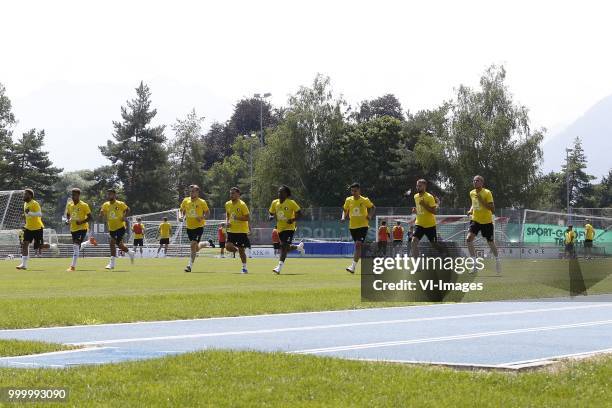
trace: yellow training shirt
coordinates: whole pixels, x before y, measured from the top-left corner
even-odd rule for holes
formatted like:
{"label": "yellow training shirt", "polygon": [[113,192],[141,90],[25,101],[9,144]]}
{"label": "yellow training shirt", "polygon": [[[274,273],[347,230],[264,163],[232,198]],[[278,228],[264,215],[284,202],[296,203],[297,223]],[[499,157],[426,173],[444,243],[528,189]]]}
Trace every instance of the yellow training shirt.
{"label": "yellow training shirt", "polygon": [[66,207],[66,211],[70,216],[70,228],[71,232],[87,230],[89,226],[87,222],[78,225],[76,221],[82,221],[86,220],[88,216],[91,212],[88,204],[80,200],[77,204],[71,201]]}
{"label": "yellow training shirt", "polygon": [[249,222],[237,220],[236,217],[240,216],[249,215],[249,210],[246,204],[242,200],[238,199],[235,203],[231,200],[227,201],[225,204],[225,209],[229,223],[230,223],[229,227],[227,228],[227,232],[234,233],[249,233]]}
{"label": "yellow training shirt", "polygon": [[492,211],[480,203],[477,197],[478,194],[486,203],[493,203],[493,197],[491,191],[483,187],[479,193],[476,189],[470,190],[470,195],[472,206],[472,220],[480,224],[488,224],[493,222],[493,215]]}
{"label": "yellow training shirt", "polygon": [[356,199],[352,196],[346,198],[343,208],[346,212],[347,210],[350,218],[349,229],[353,229],[367,227],[369,226],[369,221],[367,217],[368,213],[368,209],[372,208],[374,205],[369,198],[361,196]]}
{"label": "yellow training shirt", "polygon": [[[206,222],[203,218],[205,212],[209,211],[209,208],[205,200],[201,198],[192,199],[191,197],[186,197],[182,202],[180,207],[181,211],[185,214],[186,221],[186,225],[187,229],[193,229],[205,226]],[[198,221],[197,217],[202,217],[202,221]]]}
{"label": "yellow training shirt", "polygon": [[594,239],[595,231],[592,225],[590,224],[586,224],[584,225],[585,233],[585,239],[588,240],[592,240]]}
{"label": "yellow training shirt", "polygon": [[25,228],[31,231],[38,230],[44,228],[42,221],[42,216],[27,216],[26,209],[30,213],[37,213],[41,212],[41,208],[38,202],[33,199],[28,202],[24,202],[24,213],[26,221],[25,224]]}
{"label": "yellow training shirt", "polygon": [[436,222],[435,215],[424,208],[421,204],[422,203],[426,204],[431,207],[437,207],[437,205],[434,196],[427,192],[422,195],[420,193],[416,193],[414,196],[416,211],[416,218],[415,225],[421,226],[423,228],[428,228],[436,226]]}
{"label": "yellow training shirt", "polygon": [[293,200],[288,198],[281,203],[279,199],[273,200],[269,209],[269,213],[275,215],[277,222],[277,230],[279,233],[286,230],[296,231],[296,222],[289,224],[287,220],[295,218],[295,215],[300,209],[299,205]]}
{"label": "yellow training shirt", "polygon": [[124,219],[125,213],[128,207],[124,202],[116,200],[116,201],[112,203],[108,201],[103,204],[101,209],[103,213],[107,219],[107,224],[110,231],[115,231],[126,227]]}
{"label": "yellow training shirt", "polygon": [[159,230],[160,238],[164,239],[166,238],[170,238],[171,230],[171,224],[168,222],[162,222],[159,227]]}

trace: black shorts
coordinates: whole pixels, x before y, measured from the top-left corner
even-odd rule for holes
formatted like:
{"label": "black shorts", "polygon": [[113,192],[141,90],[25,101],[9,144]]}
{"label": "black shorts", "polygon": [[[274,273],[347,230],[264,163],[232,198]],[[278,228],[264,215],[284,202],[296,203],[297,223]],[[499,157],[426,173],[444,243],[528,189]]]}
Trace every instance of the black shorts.
{"label": "black shorts", "polygon": [[354,242],[365,242],[367,235],[369,227],[360,227],[362,228],[358,228],[350,229],[350,231],[351,235]]}
{"label": "black shorts", "polygon": [[26,242],[33,242],[35,250],[36,249],[43,245],[44,238],[43,240],[43,230],[42,228],[37,230],[29,230],[24,228],[24,236],[23,241]]}
{"label": "black shorts", "polygon": [[573,252],[574,250],[574,244],[572,243],[568,244],[565,244],[565,251],[568,252]]}
{"label": "black shorts", "polygon": [[160,245],[169,245],[170,241],[169,240],[171,239],[167,238],[161,238],[159,242]]}
{"label": "black shorts", "polygon": [[278,243],[273,243],[273,248],[278,250],[279,248],[280,250],[280,245],[282,244]]}
{"label": "black shorts", "polygon": [[437,242],[437,235],[436,226],[425,228],[419,225],[416,225],[415,228],[413,236],[420,240],[424,236],[428,237],[429,242]]}
{"label": "black shorts", "polygon": [[225,248],[225,241],[221,242],[219,242],[219,247],[221,248]]}
{"label": "black shorts", "polygon": [[141,246],[141,248],[144,244],[144,240],[141,238],[137,239],[134,239],[133,241],[133,245],[134,247],[139,246]]}
{"label": "black shorts", "polygon": [[293,237],[295,232],[295,230],[284,230],[279,232],[279,237],[281,244],[291,245],[293,241]]}
{"label": "black shorts", "polygon": [[592,248],[593,246],[593,241],[591,240],[587,240],[585,239],[584,243],[584,247],[587,248]]}
{"label": "black shorts", "polygon": [[196,242],[200,242],[201,238],[202,237],[204,228],[203,227],[199,227],[197,228],[191,229],[187,229],[187,233],[189,241],[191,242],[196,241]]}
{"label": "black shorts", "polygon": [[74,243],[80,244],[85,241],[88,230],[80,230],[78,231],[71,232],[73,244]]}
{"label": "black shorts", "polygon": [[109,231],[109,234],[111,238],[115,240],[116,243],[120,243],[122,242],[126,232],[126,228],[124,227],[121,228],[114,231]]}
{"label": "black shorts", "polygon": [[239,247],[246,248],[250,247],[250,242],[247,233],[234,233],[228,232],[228,234],[227,241],[233,244],[234,246]]}
{"label": "black shorts", "polygon": [[469,230],[470,232],[477,236],[479,232],[486,240],[490,242],[494,240],[494,227],[493,223],[481,224],[471,220]]}

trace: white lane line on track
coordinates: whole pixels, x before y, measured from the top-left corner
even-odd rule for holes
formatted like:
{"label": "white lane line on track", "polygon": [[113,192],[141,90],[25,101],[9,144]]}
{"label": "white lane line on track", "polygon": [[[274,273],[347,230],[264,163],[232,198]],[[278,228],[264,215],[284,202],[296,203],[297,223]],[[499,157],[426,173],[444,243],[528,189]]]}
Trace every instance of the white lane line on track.
{"label": "white lane line on track", "polygon": [[116,347],[87,347],[83,348],[79,348],[75,349],[58,351],[35,354],[23,355],[16,356],[0,357],[0,362],[5,361],[9,361],[17,359],[26,359],[31,358],[52,356],[76,353],[81,353],[93,351],[98,351],[108,349],[116,349]]}
{"label": "white lane line on track", "polygon": [[612,320],[597,321],[571,324],[551,326],[545,326],[517,329],[486,332],[474,333],[462,335],[434,337],[408,340],[371,343],[360,344],[301,350],[293,351],[290,353],[299,354],[317,354],[366,349],[373,348],[379,348],[418,344],[460,340],[471,339],[495,336],[509,335],[523,333],[548,331],[575,328],[597,326],[612,324]]}
{"label": "white lane line on track", "polygon": [[546,308],[530,309],[515,311],[479,313],[460,315],[443,316],[389,320],[362,322],[306,326],[266,329],[204,333],[200,333],[177,335],[126,338],[102,340],[66,343],[70,345],[90,346],[99,345],[157,341],[229,336],[233,336],[274,333],[307,331],[354,327],[384,325],[406,323],[413,323],[433,321],[476,318],[482,317],[503,316],[508,316],[526,314],[534,314],[548,312],[588,309],[607,307],[612,307],[612,304],[596,304],[594,305],[572,306],[552,308]]}

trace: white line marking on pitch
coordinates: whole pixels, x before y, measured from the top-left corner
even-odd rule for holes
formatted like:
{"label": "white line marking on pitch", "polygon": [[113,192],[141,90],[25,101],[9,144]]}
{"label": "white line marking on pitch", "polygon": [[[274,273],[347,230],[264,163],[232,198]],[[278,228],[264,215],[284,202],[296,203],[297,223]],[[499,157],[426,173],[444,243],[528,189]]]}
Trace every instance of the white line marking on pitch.
{"label": "white line marking on pitch", "polygon": [[334,352],[388,347],[418,344],[469,339],[522,333],[548,331],[582,327],[586,327],[612,324],[612,320],[599,321],[550,326],[546,326],[518,329],[476,333],[461,335],[436,337],[408,340],[359,344],[351,345],[330,347],[324,348],[299,350],[290,352],[296,354],[317,354]]}
{"label": "white line marking on pitch", "polygon": [[497,316],[504,316],[559,311],[586,309],[605,307],[612,307],[612,304],[597,304],[595,305],[575,306],[541,309],[529,309],[516,311],[496,312],[481,313],[461,315],[416,318],[376,321],[321,325],[290,327],[282,328],[234,331],[177,335],[131,338],[127,338],[103,340],[80,342],[66,343],[70,345],[79,345],[84,346],[141,342],[200,338],[213,337],[247,335],[276,333],[296,331],[306,331],[377,325],[383,325],[403,323],[410,323],[445,320],[462,319]]}

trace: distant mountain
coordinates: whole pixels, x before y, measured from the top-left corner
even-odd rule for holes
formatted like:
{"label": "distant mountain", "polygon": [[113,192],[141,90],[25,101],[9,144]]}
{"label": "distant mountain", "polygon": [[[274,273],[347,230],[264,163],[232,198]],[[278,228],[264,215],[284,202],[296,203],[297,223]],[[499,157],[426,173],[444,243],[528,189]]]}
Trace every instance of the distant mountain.
{"label": "distant mountain", "polygon": [[544,156],[544,163],[543,168],[545,172],[554,171],[560,171],[562,165],[565,161],[566,154],[565,149],[572,146],[574,140],[577,136],[581,137],[585,154],[588,162],[587,171],[599,179],[608,173],[612,166],[612,94],[597,103],[592,107],[581,117],[545,142],[543,146]]}

